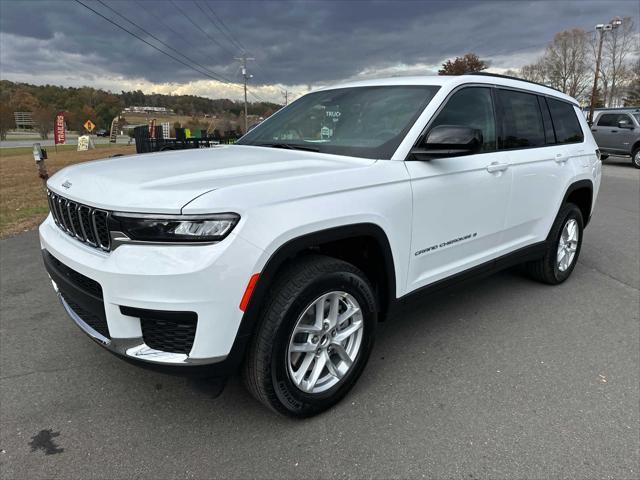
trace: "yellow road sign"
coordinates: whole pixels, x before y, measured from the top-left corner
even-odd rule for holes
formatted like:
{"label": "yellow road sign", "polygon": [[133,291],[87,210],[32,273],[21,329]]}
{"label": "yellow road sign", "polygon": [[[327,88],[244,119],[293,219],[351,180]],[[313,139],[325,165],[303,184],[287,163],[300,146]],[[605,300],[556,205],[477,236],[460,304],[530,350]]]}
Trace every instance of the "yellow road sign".
{"label": "yellow road sign", "polygon": [[85,129],[89,131],[90,132],[94,130],[95,126],[95,125],[91,120],[87,120],[84,124]]}

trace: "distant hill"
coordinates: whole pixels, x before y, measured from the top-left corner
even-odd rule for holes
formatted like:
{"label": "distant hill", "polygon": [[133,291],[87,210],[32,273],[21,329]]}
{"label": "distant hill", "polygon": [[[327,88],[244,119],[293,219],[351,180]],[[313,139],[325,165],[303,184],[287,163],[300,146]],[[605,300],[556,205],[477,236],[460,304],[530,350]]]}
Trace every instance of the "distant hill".
{"label": "distant hill", "polygon": [[[100,128],[109,128],[112,120],[116,116],[126,107],[135,106],[144,106],[165,107],[171,109],[182,118],[187,117],[219,116],[235,121],[244,111],[243,102],[226,99],[213,99],[192,95],[182,95],[146,94],[139,90],[117,93],[89,87],[78,88],[49,85],[43,86],[0,80],[0,103],[2,112],[0,120],[4,131],[7,123],[12,121],[8,114],[17,111],[31,111],[35,121],[52,126],[56,111],[65,111],[68,128],[72,130],[81,130],[83,123],[89,118]],[[266,102],[254,102],[249,104],[249,115],[267,117],[282,106]]]}

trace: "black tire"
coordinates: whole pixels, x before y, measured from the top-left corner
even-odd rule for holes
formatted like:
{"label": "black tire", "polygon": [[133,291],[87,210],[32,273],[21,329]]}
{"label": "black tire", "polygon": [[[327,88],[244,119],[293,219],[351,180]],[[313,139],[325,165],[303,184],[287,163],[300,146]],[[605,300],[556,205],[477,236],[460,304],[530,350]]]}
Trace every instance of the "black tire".
{"label": "black tire", "polygon": [[[245,385],[255,398],[277,413],[295,417],[309,417],[330,408],[343,398],[356,382],[365,367],[374,342],[377,319],[376,297],[369,282],[361,271],[352,265],[340,260],[319,255],[309,255],[298,260],[279,275],[269,293],[262,310],[260,323],[249,348],[243,370]],[[362,312],[363,330],[360,348],[349,370],[337,384],[325,391],[318,393],[307,393],[298,388],[290,378],[287,353],[290,338],[300,315],[321,295],[336,290],[348,293],[356,299]]]}
{"label": "black tire", "polygon": [[[582,244],[584,223],[581,211],[575,204],[567,203],[562,206],[555,220],[548,237],[546,251],[542,259],[525,264],[525,268],[531,277],[539,281],[552,285],[556,285],[565,281],[571,274],[577,262]],[[557,260],[558,248],[563,227],[572,219],[576,220],[578,227],[578,242],[574,257],[568,268],[564,271],[560,271]]]}
{"label": "black tire", "polygon": [[633,166],[636,168],[640,169],[640,147],[638,147],[632,152],[631,161]]}

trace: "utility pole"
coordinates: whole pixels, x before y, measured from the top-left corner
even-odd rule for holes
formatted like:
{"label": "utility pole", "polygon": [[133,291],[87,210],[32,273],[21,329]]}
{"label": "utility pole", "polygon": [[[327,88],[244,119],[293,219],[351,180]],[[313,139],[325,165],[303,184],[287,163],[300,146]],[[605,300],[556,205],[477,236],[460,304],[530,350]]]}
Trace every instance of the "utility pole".
{"label": "utility pole", "polygon": [[285,106],[289,105],[288,104],[288,90],[284,89],[286,90],[283,90],[282,92],[284,96],[285,102]]}
{"label": "utility pole", "polygon": [[601,55],[603,43],[604,31],[610,31],[620,26],[623,22],[618,18],[614,18],[609,24],[599,24],[595,26],[596,31],[599,35],[599,39],[594,80],[588,119],[588,124],[592,126],[595,105],[601,60]]}
{"label": "utility pole", "polygon": [[241,61],[242,72],[244,87],[244,133],[246,134],[248,130],[248,124],[247,89],[247,81],[254,76],[247,73],[247,61],[255,60],[255,58],[247,57],[245,53],[240,57],[236,57],[235,60]]}

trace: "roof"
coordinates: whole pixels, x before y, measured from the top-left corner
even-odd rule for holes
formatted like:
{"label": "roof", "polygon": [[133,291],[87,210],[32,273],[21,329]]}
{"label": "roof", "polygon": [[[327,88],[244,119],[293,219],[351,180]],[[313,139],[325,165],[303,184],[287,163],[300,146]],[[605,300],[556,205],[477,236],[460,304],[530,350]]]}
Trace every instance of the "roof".
{"label": "roof", "polygon": [[315,91],[329,90],[341,88],[376,86],[413,85],[433,85],[453,88],[459,85],[467,84],[471,83],[476,84],[483,84],[516,88],[522,89],[561,99],[572,103],[578,106],[578,102],[573,98],[552,88],[539,84],[518,79],[498,75],[484,74],[477,75],[471,74],[451,76],[444,75],[418,76],[407,76],[371,79],[349,82],[320,88]]}

